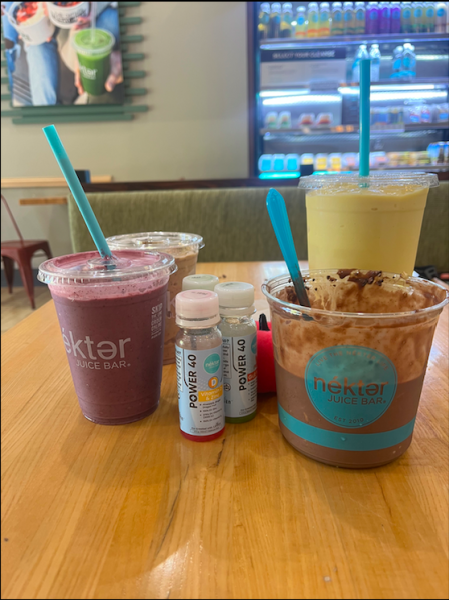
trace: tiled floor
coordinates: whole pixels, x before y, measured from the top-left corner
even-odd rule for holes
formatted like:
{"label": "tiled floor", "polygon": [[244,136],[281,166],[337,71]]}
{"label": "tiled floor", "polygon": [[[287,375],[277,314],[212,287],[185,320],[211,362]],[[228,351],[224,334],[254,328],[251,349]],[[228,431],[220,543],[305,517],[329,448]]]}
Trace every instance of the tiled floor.
{"label": "tiled floor", "polygon": [[[33,312],[29,300],[23,287],[15,287],[12,294],[8,294],[8,289],[1,287],[1,332],[2,334]],[[38,286],[34,288],[36,308],[38,308],[51,299],[51,296],[47,286]]]}

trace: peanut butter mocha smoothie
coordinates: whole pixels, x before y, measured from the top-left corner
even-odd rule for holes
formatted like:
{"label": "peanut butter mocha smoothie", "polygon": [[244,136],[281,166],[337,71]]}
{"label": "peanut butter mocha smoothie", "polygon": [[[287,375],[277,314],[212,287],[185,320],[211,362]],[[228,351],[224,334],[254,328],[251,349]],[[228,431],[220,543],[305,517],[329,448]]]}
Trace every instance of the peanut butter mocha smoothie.
{"label": "peanut butter mocha smoothie", "polygon": [[287,440],[301,452],[317,460],[334,465],[355,468],[379,466],[398,458],[410,445],[433,335],[443,306],[448,302],[448,293],[442,287],[427,281],[374,271],[347,270],[313,271],[304,277],[312,309],[300,307],[293,287],[287,276],[278,277],[268,282],[263,288],[271,306],[273,338],[281,431]]}

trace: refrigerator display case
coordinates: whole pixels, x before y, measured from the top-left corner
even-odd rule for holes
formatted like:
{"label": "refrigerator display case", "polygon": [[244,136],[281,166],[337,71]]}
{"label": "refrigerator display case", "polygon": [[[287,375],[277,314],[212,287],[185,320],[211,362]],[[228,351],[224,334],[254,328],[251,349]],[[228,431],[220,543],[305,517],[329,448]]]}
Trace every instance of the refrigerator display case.
{"label": "refrigerator display case", "polygon": [[[352,171],[358,169],[359,78],[358,63],[360,58],[371,57],[371,126],[370,169],[416,169],[440,172],[442,179],[449,170],[449,43],[447,8],[445,24],[423,18],[396,26],[391,19],[393,7],[407,3],[284,3],[248,3],[251,111],[250,144],[252,174],[264,179],[293,177],[319,171]],[[352,6],[353,19],[358,9],[363,15],[363,24],[351,30],[342,28],[336,35],[332,22],[333,15],[337,19],[339,9],[344,20]],[[378,19],[384,7],[389,9],[390,22],[373,29],[368,20],[372,19],[370,11],[377,9]],[[422,6],[424,14],[429,6],[436,12],[442,3],[411,3]],[[315,31],[308,30],[308,18],[311,26],[317,17]]]}

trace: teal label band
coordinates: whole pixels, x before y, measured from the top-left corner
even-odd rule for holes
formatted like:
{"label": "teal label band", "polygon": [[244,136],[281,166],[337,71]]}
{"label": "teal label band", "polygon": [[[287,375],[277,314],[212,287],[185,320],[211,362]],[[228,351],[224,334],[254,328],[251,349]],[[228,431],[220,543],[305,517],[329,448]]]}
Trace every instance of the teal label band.
{"label": "teal label band", "polygon": [[289,414],[278,404],[279,418],[283,425],[294,434],[307,441],[321,446],[338,450],[357,451],[370,451],[384,449],[400,443],[407,439],[413,431],[415,418],[405,425],[399,428],[389,431],[380,433],[366,434],[359,433],[357,434],[330,431],[315,427],[300,421]]}

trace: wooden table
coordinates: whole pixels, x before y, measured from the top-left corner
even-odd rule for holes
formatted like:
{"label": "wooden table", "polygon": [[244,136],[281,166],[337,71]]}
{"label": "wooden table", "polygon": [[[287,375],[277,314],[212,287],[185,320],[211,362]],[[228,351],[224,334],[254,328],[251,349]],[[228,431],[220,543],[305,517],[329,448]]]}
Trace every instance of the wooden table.
{"label": "wooden table", "polygon": [[[2,433],[3,437],[2,502],[2,598],[446,598],[448,594],[448,435],[447,310],[442,316],[435,336],[412,445],[403,457],[386,467],[362,471],[341,470],[312,461],[291,448],[279,431],[275,396],[260,397],[258,416],[248,424],[227,426],[224,438],[202,444],[187,441],[179,435],[175,366],[164,367],[161,405],[151,417],[131,425],[113,427],[97,426],[83,419],[76,400],[53,303],[48,303],[2,337]],[[255,283],[259,309],[265,304],[259,289],[262,281],[283,271],[281,263],[201,264],[199,271]]]}

